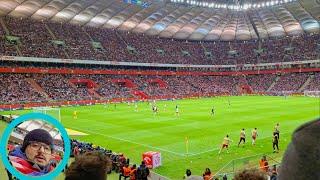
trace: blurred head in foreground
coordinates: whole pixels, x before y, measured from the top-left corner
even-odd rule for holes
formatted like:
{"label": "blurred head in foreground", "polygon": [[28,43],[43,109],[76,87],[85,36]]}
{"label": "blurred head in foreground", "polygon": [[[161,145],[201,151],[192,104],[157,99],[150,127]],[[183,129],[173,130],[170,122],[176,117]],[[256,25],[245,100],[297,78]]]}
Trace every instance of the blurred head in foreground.
{"label": "blurred head in foreground", "polygon": [[289,179],[294,180],[320,179],[320,143],[319,145],[320,137],[320,119],[315,120],[305,124],[296,129],[292,136],[292,142],[288,146],[283,158],[282,163],[279,169],[279,177],[278,175],[279,180],[285,180]]}
{"label": "blurred head in foreground", "polygon": [[237,173],[234,178],[234,180],[267,180],[268,178],[267,174],[264,172],[260,170],[256,169],[246,169],[242,171]]}
{"label": "blurred head in foreground", "polygon": [[110,158],[105,155],[99,152],[88,152],[86,153],[78,156],[71,164],[68,168],[65,173],[65,180],[91,180],[89,179],[96,180],[105,180],[107,177],[107,173],[111,168],[112,164]]}

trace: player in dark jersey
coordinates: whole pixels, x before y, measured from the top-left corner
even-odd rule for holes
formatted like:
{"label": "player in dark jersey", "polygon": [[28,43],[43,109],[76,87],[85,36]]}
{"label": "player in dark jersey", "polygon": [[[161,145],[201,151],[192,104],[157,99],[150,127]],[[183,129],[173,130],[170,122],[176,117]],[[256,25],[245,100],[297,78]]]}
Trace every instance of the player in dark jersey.
{"label": "player in dark jersey", "polygon": [[153,105],[152,108],[153,113],[156,114],[157,114],[158,110],[156,105]]}
{"label": "player in dark jersey", "polygon": [[274,128],[274,133],[277,134],[279,140],[280,136],[280,126],[278,122]]}
{"label": "player in dark jersey", "polygon": [[245,133],[245,129],[243,128],[240,133],[240,141],[239,139],[238,148],[240,144],[243,140],[243,144],[245,144],[245,137],[246,139]]}
{"label": "player in dark jersey", "polygon": [[257,128],[255,128],[253,129],[251,135],[252,133],[252,145],[255,145],[256,139],[258,135]]}
{"label": "player in dark jersey", "polygon": [[[278,135],[275,131],[273,134],[273,141],[272,139],[273,147],[273,153],[278,152],[279,152],[279,146],[278,148],[279,139]],[[277,147],[277,152],[276,150]]]}

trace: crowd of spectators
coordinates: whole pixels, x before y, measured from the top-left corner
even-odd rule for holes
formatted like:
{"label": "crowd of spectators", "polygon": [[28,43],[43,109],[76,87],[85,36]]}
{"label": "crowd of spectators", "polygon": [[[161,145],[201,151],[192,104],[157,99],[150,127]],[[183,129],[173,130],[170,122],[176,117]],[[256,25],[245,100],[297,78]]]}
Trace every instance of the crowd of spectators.
{"label": "crowd of spectators", "polygon": [[23,56],[30,57],[37,57],[60,58],[66,58],[66,57],[62,49],[52,43],[53,37],[51,37],[48,31],[44,22],[37,21],[29,19],[19,19],[7,17],[6,16],[5,21],[8,29],[10,33],[10,36],[14,36],[19,38],[18,46]]}
{"label": "crowd of spectators", "polygon": [[10,103],[14,103],[18,101],[21,102],[27,101],[25,102],[32,101],[44,101],[45,99],[39,92],[32,88],[28,82],[26,80],[26,75],[20,74],[0,74],[0,102],[1,104]]}
{"label": "crowd of spectators", "polygon": [[48,23],[48,26],[57,39],[57,40],[65,42],[63,46],[69,58],[74,59],[94,59],[95,55],[95,51],[91,43],[90,44],[90,39],[85,33],[82,29],[81,27],[75,25],[65,24],[59,23],[61,24],[53,23]]}
{"label": "crowd of spectators", "polygon": [[5,37],[6,33],[4,29],[3,29],[1,25],[0,28],[0,54],[2,55],[13,56],[17,56],[18,54],[16,50],[16,49],[15,45],[8,42],[7,42]]}
{"label": "crowd of spectators", "polygon": [[[241,87],[246,86],[250,87],[253,92],[260,93],[267,92],[272,83],[275,83],[269,92],[298,92],[305,83],[310,78],[309,83],[305,85],[304,90],[310,90],[314,91],[319,90],[319,73],[310,74],[306,73],[292,73],[280,75],[271,74],[259,75],[237,76],[189,76],[185,75],[181,76],[138,75],[81,75],[59,74],[0,74],[0,93],[1,103],[30,102],[38,101],[39,102],[47,101],[48,99],[45,95],[31,85],[28,79],[33,79],[39,86],[48,95],[50,100],[54,100],[58,101],[65,100],[70,101],[103,99],[105,100],[134,98],[138,96],[134,91],[140,91],[150,98],[159,97],[169,97],[178,98],[184,96],[204,96],[216,94],[224,94],[224,93],[236,95],[242,92]],[[89,91],[90,87],[85,84],[75,84],[70,81],[72,79],[90,79],[98,85]],[[91,90],[95,91],[99,96],[92,94]]]}
{"label": "crowd of spectators", "polygon": [[[9,17],[5,17],[4,19],[11,35],[20,38],[19,48],[22,56],[64,58],[118,61],[123,61],[147,63],[192,64],[214,64],[218,65],[225,64],[251,64],[290,61],[296,61],[316,59],[317,54],[319,34],[311,35],[303,35],[295,37],[285,37],[278,39],[268,39],[260,41],[253,40],[247,41],[219,42],[205,42],[167,39],[138,34],[107,29],[88,27],[84,27],[63,23],[58,23],[42,21],[42,22],[29,19],[18,19]],[[0,52],[3,55],[16,55],[15,47],[8,43],[1,43]],[[4,32],[0,29],[1,41],[5,41],[3,37]]]}
{"label": "crowd of spectators", "polygon": [[310,82],[305,89],[311,91],[320,91],[320,73],[315,73],[313,78]]}
{"label": "crowd of spectators", "polygon": [[295,92],[305,83],[308,78],[309,75],[305,73],[292,73],[288,74],[285,74],[280,77],[280,78],[271,90],[272,91],[278,92],[285,91],[291,91]]}
{"label": "crowd of spectators", "polygon": [[255,92],[266,92],[271,85],[275,80],[276,79],[276,75],[272,74],[266,74],[262,76],[260,75],[255,75],[247,76],[248,83]]}
{"label": "crowd of spectators", "polygon": [[89,151],[98,151],[105,154],[111,155],[112,153],[112,151],[96,145],[92,144],[93,143],[83,142],[75,139],[71,139],[70,141],[71,145],[71,156],[76,156],[80,154],[82,154]]}
{"label": "crowd of spectators", "polygon": [[51,99],[56,100],[66,100],[70,101],[83,100],[90,100],[94,99],[94,97],[90,95],[87,88],[85,87],[78,87],[70,82],[69,83],[69,79],[72,79],[72,76],[68,75],[58,74],[43,74],[45,75],[39,74],[32,74],[32,78],[36,81],[49,96]]}

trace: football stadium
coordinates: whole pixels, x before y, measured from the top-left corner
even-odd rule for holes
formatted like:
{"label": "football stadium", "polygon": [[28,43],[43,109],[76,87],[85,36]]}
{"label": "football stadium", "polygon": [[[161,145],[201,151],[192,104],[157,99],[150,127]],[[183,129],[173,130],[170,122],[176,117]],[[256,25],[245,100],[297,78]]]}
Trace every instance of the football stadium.
{"label": "football stadium", "polygon": [[319,151],[320,113],[320,0],[134,0],[1,0],[0,5],[0,130],[1,147],[0,179],[35,179],[80,180],[84,179],[177,180],[181,179],[228,180],[254,179],[259,180],[289,180],[320,179]]}

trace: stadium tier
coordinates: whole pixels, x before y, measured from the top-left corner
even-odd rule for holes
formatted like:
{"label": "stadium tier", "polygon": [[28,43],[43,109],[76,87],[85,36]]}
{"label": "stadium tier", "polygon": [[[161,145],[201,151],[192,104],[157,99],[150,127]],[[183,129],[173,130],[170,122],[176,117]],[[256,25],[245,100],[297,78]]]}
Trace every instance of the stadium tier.
{"label": "stadium tier", "polygon": [[[276,62],[284,62],[308,60],[315,60],[317,57],[318,46],[320,34],[304,34],[297,36],[290,36],[279,39],[266,39],[262,41],[253,40],[245,41],[223,42],[224,41],[210,42],[188,41],[157,38],[139,34],[123,32],[119,32],[114,30],[89,27],[83,27],[75,25],[49,22],[44,21],[40,22],[26,18],[20,19],[5,17],[0,32],[3,36],[1,45],[0,55],[9,55],[31,57],[64,58],[90,60],[129,62],[152,63],[185,64],[212,64],[216,65],[235,64],[252,64]],[[9,29],[5,34],[3,29]]]}
{"label": "stadium tier", "polygon": [[235,95],[246,94],[268,94],[285,92],[296,93],[301,93],[307,90],[312,91],[319,90],[320,86],[319,79],[319,73],[290,73],[282,75],[267,74],[261,75],[233,76],[195,76],[187,75],[181,76],[149,75],[92,75],[50,74],[29,74],[31,73],[21,74],[6,73],[0,75],[1,89],[1,104],[25,102],[48,102],[53,100],[58,101],[99,100],[107,100],[112,101],[116,99],[126,100],[131,98],[140,99],[159,99],[178,98],[190,96],[204,96],[224,94],[231,94]]}

